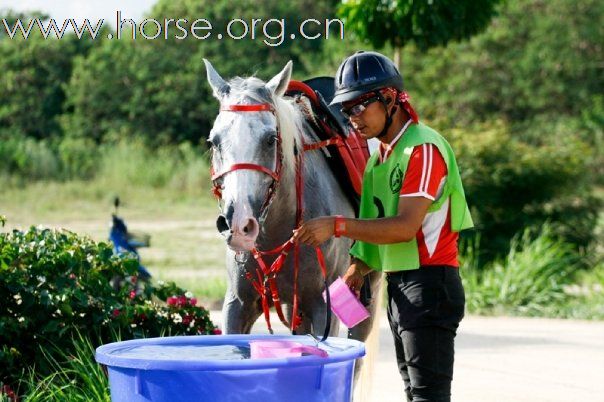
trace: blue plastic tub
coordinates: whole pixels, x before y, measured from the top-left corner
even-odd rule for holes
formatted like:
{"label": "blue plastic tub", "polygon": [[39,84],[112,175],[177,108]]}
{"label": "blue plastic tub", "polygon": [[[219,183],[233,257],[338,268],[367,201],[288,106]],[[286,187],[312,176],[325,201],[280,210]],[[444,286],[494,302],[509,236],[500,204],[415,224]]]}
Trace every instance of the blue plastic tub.
{"label": "blue plastic tub", "polygon": [[217,336],[187,336],[143,339],[113,343],[101,346],[96,351],[96,361],[108,367],[112,402],[140,402],[145,401],[168,402],[191,401],[234,402],[338,402],[351,401],[353,375],[355,360],[365,355],[364,343],[342,338],[329,338],[318,346],[328,352],[328,357],[309,356],[262,359],[246,359],[238,352],[247,351],[251,340],[282,340],[298,342],[309,345],[316,345],[313,339],[307,336],[234,335]]}

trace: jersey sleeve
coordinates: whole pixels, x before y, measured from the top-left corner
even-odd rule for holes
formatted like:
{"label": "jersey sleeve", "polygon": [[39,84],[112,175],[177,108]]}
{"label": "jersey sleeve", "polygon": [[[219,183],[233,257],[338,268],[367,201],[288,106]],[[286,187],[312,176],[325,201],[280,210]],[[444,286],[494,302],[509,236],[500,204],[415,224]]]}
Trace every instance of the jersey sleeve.
{"label": "jersey sleeve", "polygon": [[442,188],[447,175],[447,166],[440,152],[436,146],[432,144],[423,144],[415,146],[411,155],[400,193],[400,197],[422,197],[427,198],[433,201],[437,198],[437,195]]}

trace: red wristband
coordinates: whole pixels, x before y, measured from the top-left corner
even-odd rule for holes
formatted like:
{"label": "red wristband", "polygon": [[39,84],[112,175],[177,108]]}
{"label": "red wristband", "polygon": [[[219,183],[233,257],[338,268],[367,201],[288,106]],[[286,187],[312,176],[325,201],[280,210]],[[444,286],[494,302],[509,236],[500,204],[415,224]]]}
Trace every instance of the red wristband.
{"label": "red wristband", "polygon": [[334,221],[334,236],[337,238],[341,237],[341,236],[346,234],[346,224],[345,217],[341,215],[336,215]]}

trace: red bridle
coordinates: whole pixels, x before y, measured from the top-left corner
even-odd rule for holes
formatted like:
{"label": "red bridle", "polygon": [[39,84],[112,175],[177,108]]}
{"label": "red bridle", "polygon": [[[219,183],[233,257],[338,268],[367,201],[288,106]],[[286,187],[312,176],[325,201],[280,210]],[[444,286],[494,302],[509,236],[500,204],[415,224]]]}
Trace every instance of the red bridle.
{"label": "red bridle", "polygon": [[[222,199],[222,185],[217,181],[229,173],[239,170],[252,170],[259,171],[270,176],[273,180],[269,188],[265,202],[263,203],[262,210],[266,211],[272,200],[276,192],[276,188],[281,179],[281,175],[283,154],[281,146],[281,133],[277,125],[277,136],[276,165],[274,171],[264,166],[252,163],[237,163],[232,165],[227,169],[218,173],[214,171],[213,166],[211,166],[211,179],[213,183],[213,193],[218,199]],[[267,103],[259,104],[245,105],[239,104],[227,105],[221,108],[221,111],[242,112],[261,112],[266,111],[275,114],[274,109],[271,105]]]}
{"label": "red bridle", "polygon": [[[292,237],[286,242],[273,250],[265,251],[260,251],[254,248],[252,254],[260,267],[256,271],[256,278],[248,271],[246,275],[261,298],[262,306],[268,328],[272,334],[272,329],[269,316],[269,310],[268,297],[271,297],[277,313],[282,323],[293,331],[302,321],[298,313],[297,277],[299,269],[299,245]],[[274,171],[260,165],[252,163],[238,163],[219,173],[215,173],[211,166],[211,178],[213,182],[213,192],[218,199],[222,198],[222,187],[217,180],[236,170],[255,170],[269,175],[273,180],[262,208],[261,217],[267,212],[276,192],[276,188],[281,178],[282,163],[283,155],[280,130],[277,124],[277,149],[276,166]],[[293,248],[294,254],[294,284],[292,322],[288,322],[283,313],[276,283],[276,276],[280,271],[288,254]],[[302,151],[296,154],[296,190],[297,198],[296,229],[301,225],[303,212],[303,180],[302,176],[303,166]],[[252,105],[243,105],[237,104],[224,106],[221,111],[242,112],[255,112],[268,111],[275,114],[274,108],[268,103]],[[319,149],[325,146],[337,144],[342,141],[338,138],[334,138],[314,144],[302,144],[303,151]],[[325,281],[326,292],[328,292],[326,280],[327,276],[323,254],[320,248],[316,247],[317,258]],[[267,255],[278,255],[272,264],[268,265],[262,258]],[[327,325],[323,340],[328,336],[329,327]]]}

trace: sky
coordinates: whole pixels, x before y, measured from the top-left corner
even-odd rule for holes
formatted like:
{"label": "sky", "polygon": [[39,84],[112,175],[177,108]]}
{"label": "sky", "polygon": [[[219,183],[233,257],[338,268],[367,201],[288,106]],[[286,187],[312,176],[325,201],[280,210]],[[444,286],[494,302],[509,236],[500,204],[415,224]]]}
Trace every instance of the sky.
{"label": "sky", "polygon": [[0,9],[11,9],[15,11],[28,11],[37,10],[42,11],[59,21],[71,18],[73,18],[77,21],[87,18],[92,22],[104,18],[106,23],[115,26],[116,14],[117,9],[122,12],[122,19],[131,18],[137,21],[141,21],[144,14],[148,12],[157,0],[0,0]]}

